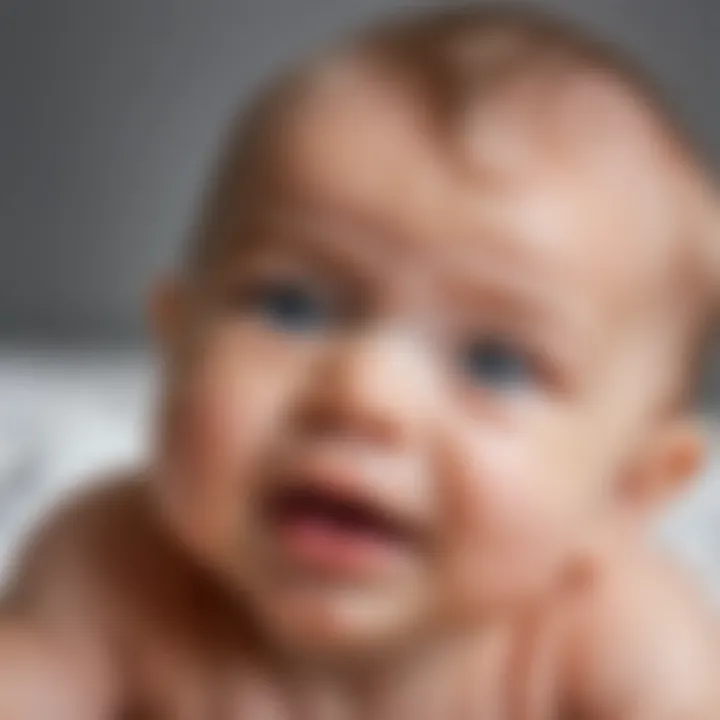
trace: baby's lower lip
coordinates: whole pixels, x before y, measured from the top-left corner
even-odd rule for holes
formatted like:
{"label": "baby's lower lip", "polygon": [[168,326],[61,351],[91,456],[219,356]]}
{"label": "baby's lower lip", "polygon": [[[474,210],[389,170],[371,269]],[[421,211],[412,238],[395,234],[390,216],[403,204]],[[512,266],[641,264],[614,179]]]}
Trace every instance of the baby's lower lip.
{"label": "baby's lower lip", "polygon": [[408,548],[399,541],[350,528],[345,528],[318,517],[298,517],[279,521],[276,528],[277,537],[282,553],[286,559],[314,570],[335,574],[359,576],[378,573],[391,568],[401,556],[406,554]]}
{"label": "baby's lower lip", "polygon": [[369,526],[308,508],[295,509],[271,513],[269,518],[272,528],[273,541],[277,544],[283,559],[298,567],[325,574],[358,577],[376,576],[392,570],[413,549],[407,538]]}

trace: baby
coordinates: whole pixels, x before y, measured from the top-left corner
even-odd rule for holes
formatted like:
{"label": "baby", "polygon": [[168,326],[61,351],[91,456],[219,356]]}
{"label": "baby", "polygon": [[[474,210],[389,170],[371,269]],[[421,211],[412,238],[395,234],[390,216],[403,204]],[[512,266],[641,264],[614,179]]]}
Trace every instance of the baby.
{"label": "baby", "polygon": [[379,26],[313,61],[263,95],[236,130],[183,269],[156,294],[152,310],[165,376],[155,453],[147,469],[102,485],[56,511],[29,545],[6,596],[0,626],[0,719],[5,720],[441,720],[717,720],[720,716],[720,645],[714,613],[688,579],[650,548],[643,537],[659,509],[698,471],[704,448],[691,408],[692,387],[718,302],[717,204],[711,176],[642,75],[578,33],[530,11],[487,9],[433,12]]}

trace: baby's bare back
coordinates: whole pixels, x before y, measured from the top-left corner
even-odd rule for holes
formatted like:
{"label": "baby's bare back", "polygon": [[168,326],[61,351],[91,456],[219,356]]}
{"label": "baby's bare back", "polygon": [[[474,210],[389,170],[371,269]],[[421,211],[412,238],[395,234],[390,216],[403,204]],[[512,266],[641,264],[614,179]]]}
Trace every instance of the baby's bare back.
{"label": "baby's bare back", "polygon": [[[144,483],[138,478],[125,478],[86,493],[56,512],[30,545],[3,602],[0,618],[0,716],[5,720],[76,720],[106,718],[161,720],[215,720],[249,718],[288,720],[356,717],[328,681],[311,680],[261,653],[251,626],[233,600],[172,541],[155,516]],[[439,687],[428,695],[424,676],[414,697],[412,682],[394,697],[392,685],[377,696],[372,717],[453,718],[481,717],[490,720],[556,720],[583,717],[613,720],[716,719],[717,645],[712,621],[670,572],[632,552],[608,563],[602,579],[577,597],[555,597],[550,610],[541,609],[487,641],[468,642],[451,677],[433,676]],[[693,708],[694,714],[672,714],[674,702],[680,709]]]}

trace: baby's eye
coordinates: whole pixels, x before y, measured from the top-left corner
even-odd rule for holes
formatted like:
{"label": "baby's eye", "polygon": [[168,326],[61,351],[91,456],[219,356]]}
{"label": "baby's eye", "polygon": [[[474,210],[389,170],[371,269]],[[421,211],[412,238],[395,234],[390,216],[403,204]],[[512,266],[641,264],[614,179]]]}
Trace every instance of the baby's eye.
{"label": "baby's eye", "polygon": [[328,326],[332,320],[331,314],[326,304],[310,289],[300,284],[288,282],[272,285],[255,292],[253,305],[256,312],[277,329],[284,331],[301,333],[318,331]]}
{"label": "baby's eye", "polygon": [[465,373],[476,383],[502,390],[513,390],[530,384],[535,380],[532,364],[526,354],[511,344],[502,341],[485,339],[473,342],[464,349],[461,360]]}

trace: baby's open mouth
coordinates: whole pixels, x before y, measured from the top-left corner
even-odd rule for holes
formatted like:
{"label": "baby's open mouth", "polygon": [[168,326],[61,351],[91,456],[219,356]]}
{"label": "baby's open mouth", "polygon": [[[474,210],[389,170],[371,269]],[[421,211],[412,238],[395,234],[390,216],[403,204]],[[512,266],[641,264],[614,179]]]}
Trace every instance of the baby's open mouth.
{"label": "baby's open mouth", "polygon": [[293,560],[325,571],[358,574],[376,570],[387,565],[392,560],[413,550],[419,539],[416,529],[402,519],[385,510],[378,504],[367,500],[313,487],[296,486],[278,489],[268,500],[268,517],[280,544],[283,554]]}
{"label": "baby's open mouth", "polygon": [[340,532],[364,535],[391,542],[406,542],[410,540],[411,531],[400,520],[392,518],[380,508],[356,499],[345,498],[311,488],[288,488],[278,492],[272,499],[270,505],[272,514],[277,522],[284,523],[312,522],[323,524]]}

